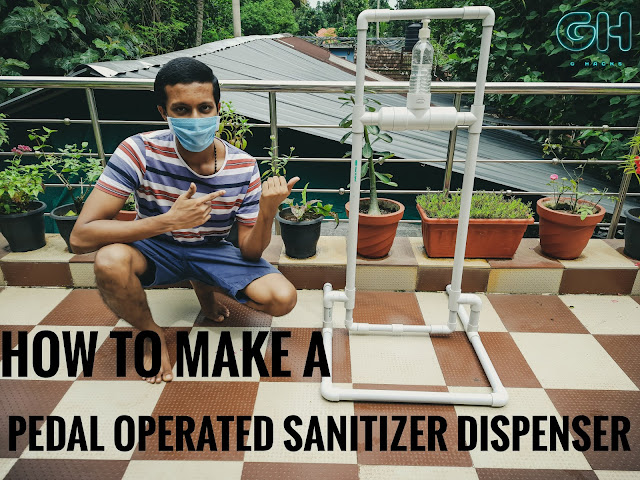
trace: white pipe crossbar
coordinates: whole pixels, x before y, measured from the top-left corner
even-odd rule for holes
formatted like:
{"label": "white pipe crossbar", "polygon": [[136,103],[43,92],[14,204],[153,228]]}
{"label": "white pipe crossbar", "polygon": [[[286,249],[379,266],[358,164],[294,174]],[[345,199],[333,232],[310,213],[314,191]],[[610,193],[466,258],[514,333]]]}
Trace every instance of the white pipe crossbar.
{"label": "white pipe crossbar", "polygon": [[[323,289],[324,318],[323,323],[323,342],[331,372],[333,371],[332,354],[333,322],[332,315],[334,302],[344,302],[346,311],[345,324],[350,334],[413,335],[448,334],[455,332],[458,317],[492,387],[492,393],[423,392],[395,390],[353,389],[335,387],[330,376],[322,379],[321,394],[327,400],[456,404],[500,407],[507,403],[508,395],[500,380],[482,343],[477,329],[482,303],[479,296],[460,292],[478,147],[484,112],[483,101],[491,37],[495,16],[491,8],[483,6],[472,7],[405,10],[364,10],[358,17],[356,80],[355,101],[352,118],[352,153],[350,177],[350,205],[360,205],[360,178],[364,125],[376,125],[385,130],[427,129],[450,130],[459,125],[468,126],[469,137],[462,191],[451,284],[445,289],[449,297],[447,323],[440,325],[385,325],[353,322],[353,311],[355,304],[355,286],[358,222],[358,209],[355,207],[348,226],[346,284],[344,292],[334,291],[328,282]],[[365,112],[364,95],[366,36],[369,23],[394,20],[455,19],[481,19],[483,26],[474,100],[469,112],[458,112],[453,108],[441,108],[433,107],[420,111],[399,107],[384,107],[376,112]],[[470,315],[466,312],[464,305],[470,305]]]}

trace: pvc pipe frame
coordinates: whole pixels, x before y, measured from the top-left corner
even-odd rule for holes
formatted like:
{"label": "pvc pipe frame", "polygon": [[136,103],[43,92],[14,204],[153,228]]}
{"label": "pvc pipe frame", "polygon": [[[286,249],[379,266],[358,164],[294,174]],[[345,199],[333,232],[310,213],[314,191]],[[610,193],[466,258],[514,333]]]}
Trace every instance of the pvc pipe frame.
{"label": "pvc pipe frame", "polygon": [[[334,386],[331,375],[322,379],[320,394],[329,401],[365,401],[480,405],[498,407],[507,404],[508,396],[477,333],[482,300],[476,295],[461,293],[462,274],[478,148],[484,112],[483,101],[491,37],[495,16],[492,8],[480,6],[458,8],[406,10],[365,10],[358,16],[357,57],[355,102],[353,112],[350,205],[358,205],[360,200],[360,167],[363,142],[364,125],[378,125],[389,130],[422,129],[438,128],[451,130],[457,125],[469,125],[469,137],[454,258],[452,281],[447,287],[449,315],[445,325],[383,325],[353,322],[353,311],[355,304],[356,255],[359,211],[355,209],[348,226],[346,284],[344,292],[333,290],[331,284],[326,283],[323,288],[323,342],[328,362],[332,373],[333,302],[344,302],[346,311],[345,324],[350,333],[361,334],[403,335],[446,334],[454,333],[459,317],[469,341],[477,355],[492,388],[492,393],[423,392],[397,390],[349,389]],[[420,111],[398,108],[365,114],[364,95],[366,36],[369,22],[396,20],[417,20],[427,19],[482,19],[483,29],[474,100],[470,113],[460,113],[452,109],[431,108]],[[470,315],[463,307],[470,304]]]}

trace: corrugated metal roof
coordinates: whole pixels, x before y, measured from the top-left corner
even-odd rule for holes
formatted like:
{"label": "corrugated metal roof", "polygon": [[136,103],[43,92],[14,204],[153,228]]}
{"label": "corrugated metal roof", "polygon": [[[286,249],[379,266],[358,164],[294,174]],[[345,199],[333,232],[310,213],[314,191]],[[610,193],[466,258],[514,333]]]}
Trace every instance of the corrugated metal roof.
{"label": "corrugated metal roof", "polygon": [[[86,66],[102,76],[111,71],[113,76],[132,78],[154,78],[159,68],[170,59],[181,56],[193,56],[211,67],[220,80],[267,80],[352,81],[355,76],[331,64],[313,57],[280,40],[286,35],[244,37],[219,41],[194,48],[139,60],[93,63]],[[349,112],[346,107],[340,108],[342,102],[337,94],[277,93],[277,106],[278,124],[336,124]],[[476,173],[478,178],[503,185],[507,188],[529,191],[548,191],[547,182],[551,173],[565,174],[562,166],[543,163],[478,163]],[[479,159],[541,159],[541,146],[526,136],[514,131],[484,130],[481,136],[478,155]],[[445,158],[450,132],[411,131],[391,133],[393,141],[391,150],[400,158]],[[269,122],[268,93],[225,92],[223,99],[232,101],[237,112],[257,121]],[[335,141],[339,140],[346,131],[338,129],[299,128],[297,130]],[[371,95],[384,105],[403,106],[407,100],[396,93]],[[465,159],[467,145],[467,131],[459,130],[455,158]],[[451,105],[451,95],[434,95],[432,100],[435,105]],[[601,189],[606,186],[600,181],[587,177],[583,184],[587,191],[593,186]],[[611,212],[614,204],[605,198],[601,203]],[[455,163],[454,172],[463,173],[464,163]],[[444,163],[429,163],[435,167],[444,168]],[[485,125],[492,120],[487,117]]]}

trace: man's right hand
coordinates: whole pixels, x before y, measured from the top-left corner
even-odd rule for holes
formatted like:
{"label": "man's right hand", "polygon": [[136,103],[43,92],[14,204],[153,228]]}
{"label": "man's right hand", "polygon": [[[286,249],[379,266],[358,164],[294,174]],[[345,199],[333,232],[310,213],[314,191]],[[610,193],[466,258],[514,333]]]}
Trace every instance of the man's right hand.
{"label": "man's right hand", "polygon": [[171,226],[171,230],[177,230],[193,228],[202,225],[209,219],[211,211],[211,201],[225,194],[225,190],[217,191],[194,199],[193,196],[196,192],[196,185],[192,182],[188,191],[180,195],[166,214]]}

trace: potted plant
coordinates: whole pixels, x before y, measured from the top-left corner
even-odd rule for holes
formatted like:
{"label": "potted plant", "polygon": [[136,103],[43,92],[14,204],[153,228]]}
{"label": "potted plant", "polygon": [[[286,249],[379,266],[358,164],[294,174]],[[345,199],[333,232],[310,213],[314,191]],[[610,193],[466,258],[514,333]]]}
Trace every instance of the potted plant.
{"label": "potted plant", "polygon": [[[379,140],[389,143],[393,140],[390,135],[381,132],[378,126],[365,126],[362,153],[363,161],[361,169],[361,181],[369,179],[369,198],[361,198],[359,208],[357,253],[363,257],[372,258],[380,258],[386,256],[389,252],[394,240],[398,225],[403,215],[405,208],[402,203],[390,199],[378,198],[377,193],[377,181],[389,186],[398,186],[391,180],[392,175],[376,171],[376,165],[380,165],[389,158],[393,157],[392,153],[388,151],[381,152],[376,155],[372,146]],[[366,110],[372,112],[376,110],[374,104],[380,106],[380,101],[365,97],[364,102]],[[352,126],[351,113],[341,120],[340,127],[347,128]],[[343,106],[356,103],[354,97],[339,97],[344,101]],[[353,132],[349,131],[339,141],[343,144]],[[345,209],[348,216],[350,206],[347,202]]]}
{"label": "potted plant", "polygon": [[[606,209],[598,204],[606,194],[606,190],[601,192],[594,187],[591,193],[580,192],[579,187],[585,165],[581,165],[572,173],[567,172],[567,177],[559,178],[557,174],[551,174],[549,184],[554,190],[553,197],[540,198],[537,203],[537,212],[539,216],[539,232],[541,248],[544,253],[552,257],[562,259],[574,259],[580,256],[594,232],[596,226],[604,217]],[[596,203],[585,199],[585,195],[599,197]]]}
{"label": "potted plant", "polygon": [[320,200],[307,200],[306,194],[309,183],[307,183],[301,193],[302,203],[298,205],[292,199],[288,198],[282,203],[289,206],[278,211],[276,217],[281,229],[281,233],[286,255],[293,258],[302,259],[314,256],[321,231],[321,222],[326,215],[334,218],[336,222],[336,229],[339,222],[338,214],[333,212],[331,204],[323,205]]}
{"label": "potted plant", "polygon": [[0,173],[0,232],[7,240],[12,251],[17,252],[33,251],[46,245],[45,234],[44,213],[47,205],[37,199],[38,194],[43,192],[43,170],[41,165],[25,165],[21,163],[22,154],[32,150],[28,146],[20,145],[12,149],[14,156],[11,160],[5,160],[8,164]]}
{"label": "potted plant", "polygon": [[[51,153],[52,147],[46,143],[55,131],[44,126],[42,134],[39,129],[29,130],[29,138],[36,143],[34,150],[39,158],[43,158],[41,163],[43,168],[49,172],[50,176],[58,178],[72,198],[72,203],[59,206],[51,210],[51,216],[55,221],[61,235],[65,241],[70,252],[71,250],[69,239],[76,221],[82,209],[85,200],[90,190],[90,186],[94,184],[102,172],[102,165],[100,159],[86,156],[88,143],[83,141],[80,148],[75,144],[66,146],[57,153]],[[73,182],[80,183],[79,193]]]}
{"label": "potted plant", "polygon": [[[499,192],[479,192],[472,195],[467,241],[465,253],[465,258],[512,258],[519,245],[528,225],[534,222],[530,204],[524,204],[521,199],[506,198]],[[461,198],[460,191],[452,193],[440,192],[421,195],[416,198],[417,208],[422,221],[422,233],[424,247],[428,257],[454,257]]]}
{"label": "potted plant", "polygon": [[126,201],[122,208],[118,213],[114,219],[122,221],[131,221],[135,220],[137,216],[135,200],[133,194],[131,194]]}
{"label": "potted plant", "polygon": [[[625,211],[626,221],[624,235],[625,242],[624,253],[630,257],[636,259],[640,259],[640,208],[632,208]],[[628,144],[631,148],[631,153],[622,157],[625,159],[622,165],[626,174],[634,174],[640,185],[640,158],[637,154],[640,147],[640,135],[632,137]]]}

